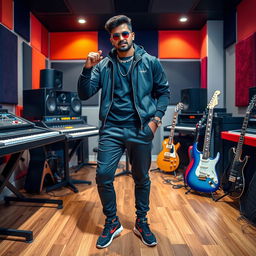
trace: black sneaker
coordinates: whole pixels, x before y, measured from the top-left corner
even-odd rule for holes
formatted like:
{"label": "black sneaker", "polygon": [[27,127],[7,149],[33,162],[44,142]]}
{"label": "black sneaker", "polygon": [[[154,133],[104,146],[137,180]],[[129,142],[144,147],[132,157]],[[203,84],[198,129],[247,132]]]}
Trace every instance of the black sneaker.
{"label": "black sneaker", "polygon": [[113,239],[117,236],[122,232],[123,228],[119,221],[118,217],[117,217],[113,219],[109,221],[110,220],[106,220],[103,231],[101,235],[98,239],[96,245],[97,248],[104,248],[110,245]]}
{"label": "black sneaker", "polygon": [[148,246],[155,246],[157,243],[156,237],[154,235],[151,231],[147,222],[147,218],[137,218],[135,223],[134,232],[137,235],[141,238],[142,242]]}

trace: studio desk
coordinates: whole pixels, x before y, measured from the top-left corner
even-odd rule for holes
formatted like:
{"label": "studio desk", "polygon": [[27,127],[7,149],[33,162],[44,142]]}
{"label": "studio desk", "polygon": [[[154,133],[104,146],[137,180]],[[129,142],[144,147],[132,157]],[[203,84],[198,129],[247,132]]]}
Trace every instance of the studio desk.
{"label": "studio desk", "polygon": [[[75,180],[70,178],[69,171],[69,162],[74,154],[80,149],[81,162],[77,169],[78,170],[84,165],[89,164],[85,158],[85,151],[88,151],[85,146],[89,147],[88,146],[88,137],[94,136],[98,135],[99,131],[98,127],[86,123],[86,117],[76,116],[71,117],[67,116],[47,116],[42,118],[44,120],[34,122],[39,126],[46,128],[50,130],[59,132],[65,136],[64,149],[63,154],[64,154],[63,158],[65,179],[61,182],[54,185],[46,188],[47,192],[61,187],[66,186],[73,190],[74,192],[78,192],[78,189],[73,184],[91,184],[91,181],[79,180]],[[61,150],[63,149],[60,147],[55,148]]]}
{"label": "studio desk", "polygon": [[[50,144],[60,142],[65,142],[65,135],[57,131],[50,131],[47,129],[38,127],[34,124],[22,118],[16,116],[10,113],[6,110],[0,109],[0,158],[3,159],[8,155],[10,156],[6,163],[5,162],[0,170],[0,194],[6,186],[15,196],[12,197],[8,196],[4,197],[5,203],[8,204],[12,201],[39,203],[57,204],[58,209],[62,208],[62,200],[55,200],[36,198],[26,198],[15,186],[11,184],[9,180],[15,170],[22,155],[25,150],[40,147],[45,147]],[[0,235],[9,236],[24,237],[28,243],[33,241],[33,235],[32,231],[11,229],[7,228],[0,228]]]}

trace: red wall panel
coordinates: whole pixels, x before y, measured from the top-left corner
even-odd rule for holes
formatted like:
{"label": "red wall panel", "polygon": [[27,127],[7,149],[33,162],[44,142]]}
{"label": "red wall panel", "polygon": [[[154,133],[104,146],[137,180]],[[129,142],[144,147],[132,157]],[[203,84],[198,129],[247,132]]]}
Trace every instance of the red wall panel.
{"label": "red wall panel", "polygon": [[237,41],[239,41],[245,39],[253,33],[256,32],[256,17],[255,13],[256,7],[256,1],[254,0],[243,0],[237,7]]}
{"label": "red wall panel", "polygon": [[48,56],[48,50],[49,38],[48,34],[49,35],[48,31],[42,24],[41,27],[41,53],[43,53],[47,58]]}
{"label": "red wall panel", "polygon": [[32,89],[38,89],[40,86],[40,70],[46,68],[46,63],[45,65],[46,60],[45,56],[39,51],[34,48],[32,48]]}
{"label": "red wall panel", "polygon": [[57,32],[55,33],[50,33],[50,59],[54,60],[77,59],[85,59],[89,52],[98,50],[98,32]]}
{"label": "red wall panel", "polygon": [[189,59],[195,59],[200,58],[201,44],[201,32],[199,31],[159,31],[159,52],[158,56],[159,58],[168,59],[182,58]]}
{"label": "red wall panel", "polygon": [[0,22],[6,26],[10,29],[12,30],[13,28],[13,0],[0,0]]}
{"label": "red wall panel", "polygon": [[201,43],[200,54],[201,58],[203,58],[207,56],[207,23],[201,30]]}
{"label": "red wall panel", "polygon": [[255,33],[244,40],[242,40],[236,44],[235,52],[236,56],[236,73],[235,71],[236,76],[235,105],[238,106],[247,106],[249,101],[249,87],[256,87],[256,33]]}
{"label": "red wall panel", "polygon": [[33,14],[30,15],[31,23],[31,46],[39,51],[41,51],[41,26],[42,26],[40,22],[38,20]]}

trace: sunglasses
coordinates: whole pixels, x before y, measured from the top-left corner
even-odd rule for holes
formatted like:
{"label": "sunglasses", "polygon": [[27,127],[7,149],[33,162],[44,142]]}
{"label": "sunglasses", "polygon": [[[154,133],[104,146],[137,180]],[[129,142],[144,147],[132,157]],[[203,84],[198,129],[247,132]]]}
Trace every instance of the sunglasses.
{"label": "sunglasses", "polygon": [[121,36],[125,39],[127,39],[129,36],[131,32],[127,31],[124,31],[120,33],[114,33],[112,34],[112,38],[116,41],[120,39],[120,35]]}

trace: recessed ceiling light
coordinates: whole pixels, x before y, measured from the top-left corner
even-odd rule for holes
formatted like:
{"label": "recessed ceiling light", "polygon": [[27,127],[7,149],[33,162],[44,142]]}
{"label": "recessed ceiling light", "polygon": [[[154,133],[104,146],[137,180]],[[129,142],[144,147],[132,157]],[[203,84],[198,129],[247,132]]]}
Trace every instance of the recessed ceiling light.
{"label": "recessed ceiling light", "polygon": [[82,18],[79,18],[78,21],[81,25],[82,24],[86,23],[86,20]]}
{"label": "recessed ceiling light", "polygon": [[180,17],[179,21],[182,22],[187,22],[188,20],[188,18],[184,16]]}

